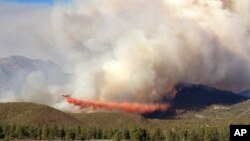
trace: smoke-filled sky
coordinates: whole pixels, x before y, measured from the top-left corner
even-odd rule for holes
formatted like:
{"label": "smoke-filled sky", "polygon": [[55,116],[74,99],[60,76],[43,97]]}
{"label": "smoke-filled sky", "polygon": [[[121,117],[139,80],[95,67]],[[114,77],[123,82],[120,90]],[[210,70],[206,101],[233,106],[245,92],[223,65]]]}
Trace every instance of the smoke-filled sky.
{"label": "smoke-filled sky", "polygon": [[55,0],[3,0],[1,1],[10,2],[22,4],[42,4],[53,5],[54,1]]}
{"label": "smoke-filled sky", "polygon": [[249,13],[250,5],[250,0],[143,0],[72,0],[72,1],[41,4],[20,3],[1,1],[0,6],[0,58],[16,54],[32,58],[53,60],[65,71],[73,75],[72,79],[68,82],[67,87],[73,96],[85,99],[105,101],[154,103],[167,93],[173,84],[181,82],[190,83],[199,83],[229,90],[238,91],[250,88],[250,17]]}

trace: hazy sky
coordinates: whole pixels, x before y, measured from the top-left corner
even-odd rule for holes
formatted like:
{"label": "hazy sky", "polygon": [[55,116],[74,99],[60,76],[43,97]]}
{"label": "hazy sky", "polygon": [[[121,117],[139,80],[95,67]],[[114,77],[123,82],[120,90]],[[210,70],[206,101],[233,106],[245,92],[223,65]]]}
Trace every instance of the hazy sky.
{"label": "hazy sky", "polygon": [[52,0],[1,0],[0,3],[0,58],[5,57],[12,55],[19,55],[26,56],[31,58],[46,59],[50,59],[56,62],[58,61],[52,58],[58,58],[55,48],[53,48],[54,36],[52,31],[51,20],[52,11],[54,6]]}
{"label": "hazy sky", "polygon": [[34,3],[39,4],[44,4],[53,5],[54,1],[55,0],[2,0],[5,2],[11,2],[23,4],[36,4]]}
{"label": "hazy sky", "polygon": [[69,71],[73,77],[68,86],[74,97],[107,101],[131,101],[151,103],[159,99],[176,83],[182,82],[203,84],[229,90],[240,91],[250,88],[250,18],[249,14],[250,4],[249,0],[195,0],[80,0],[34,1],[19,1],[15,2],[0,1],[0,57],[15,55],[22,55],[30,58],[49,59],[55,62]]}

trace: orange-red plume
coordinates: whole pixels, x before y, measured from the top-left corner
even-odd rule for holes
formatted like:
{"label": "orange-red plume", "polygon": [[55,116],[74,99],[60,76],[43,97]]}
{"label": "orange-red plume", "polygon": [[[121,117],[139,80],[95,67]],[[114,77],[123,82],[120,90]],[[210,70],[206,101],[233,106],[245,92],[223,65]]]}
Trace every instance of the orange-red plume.
{"label": "orange-red plume", "polygon": [[147,104],[135,103],[123,102],[125,103],[110,102],[96,101],[82,100],[70,97],[71,96],[66,96],[68,97],[65,97],[67,102],[76,106],[78,106],[82,108],[93,108],[94,110],[99,109],[103,109],[111,111],[114,110],[119,110],[131,113],[141,113],[139,114],[151,113],[157,111],[165,111],[168,109],[169,105],[170,104]]}

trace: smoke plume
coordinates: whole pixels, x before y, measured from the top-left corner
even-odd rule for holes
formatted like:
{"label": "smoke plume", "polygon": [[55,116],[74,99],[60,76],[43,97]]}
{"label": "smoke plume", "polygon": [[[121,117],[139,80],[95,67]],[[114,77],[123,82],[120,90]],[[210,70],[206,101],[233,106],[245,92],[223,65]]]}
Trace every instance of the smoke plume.
{"label": "smoke plume", "polygon": [[[86,100],[82,106],[89,106],[89,103],[96,104],[95,101],[99,104],[98,108],[105,104],[105,101],[124,102],[130,102],[150,104],[157,102],[170,91],[173,85],[180,82],[187,83],[197,83],[234,91],[241,91],[250,88],[250,17],[249,13],[250,5],[250,0],[153,0],[107,0],[103,1],[99,0],[73,0],[69,3],[65,4],[56,4],[48,9],[50,19],[48,23],[48,30],[44,35],[48,34],[48,37],[53,37],[49,41],[50,48],[48,50],[52,50],[56,57],[49,53],[43,56],[48,58],[62,66],[64,70],[72,75],[72,79],[68,82],[67,89],[71,92],[73,97],[77,97]],[[35,25],[35,27],[40,27],[39,21]],[[62,105],[67,106],[64,102]],[[34,45],[34,53],[36,49]]]}
{"label": "smoke plume", "polygon": [[68,60],[72,61],[75,77],[72,88],[74,96],[95,100],[128,101],[145,102],[149,103],[158,100],[169,91],[173,84],[181,82],[190,83],[199,83],[220,88],[237,91],[241,89],[249,88],[250,80],[250,62],[249,17],[246,11],[250,4],[247,0],[232,1],[212,0],[158,0],[154,1],[148,0],[140,0],[136,1],[132,0],[125,1],[121,0],[112,0],[102,1],[94,0],[86,1],[76,0],[69,6],[63,7],[59,6],[54,9],[54,32],[57,37],[59,50],[67,54]]}

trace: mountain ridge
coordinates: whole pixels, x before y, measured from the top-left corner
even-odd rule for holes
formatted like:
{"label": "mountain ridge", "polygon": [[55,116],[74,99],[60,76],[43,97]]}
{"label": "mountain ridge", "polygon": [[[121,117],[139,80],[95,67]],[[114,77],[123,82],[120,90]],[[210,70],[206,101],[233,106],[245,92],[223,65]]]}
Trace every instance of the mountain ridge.
{"label": "mountain ridge", "polygon": [[[49,97],[52,90],[47,90],[51,86],[56,87],[54,88],[59,88],[68,82],[71,76],[63,71],[60,66],[49,60],[32,59],[21,56],[12,56],[8,57],[2,58],[0,60],[0,101],[6,102],[11,101],[18,101],[18,100],[34,102],[39,102],[45,104],[49,103],[53,105],[52,100],[46,100],[48,95]],[[28,96],[29,93],[32,97]],[[38,98],[38,96],[42,96]]]}
{"label": "mountain ridge", "polygon": [[202,110],[212,105],[225,105],[229,106],[232,105],[248,100],[249,98],[239,95],[229,91],[224,90],[220,90],[216,88],[211,87],[200,84],[185,84],[181,83],[175,85],[172,91],[175,91],[175,96],[169,101],[168,101],[171,105],[170,109],[166,112],[161,112],[157,111],[153,113],[146,114],[145,116],[149,118],[158,118],[162,119],[169,118],[174,118],[179,115],[186,113],[188,111],[197,111]]}

